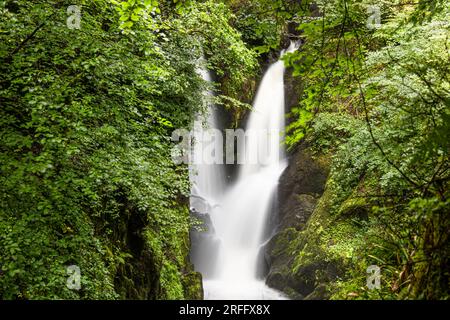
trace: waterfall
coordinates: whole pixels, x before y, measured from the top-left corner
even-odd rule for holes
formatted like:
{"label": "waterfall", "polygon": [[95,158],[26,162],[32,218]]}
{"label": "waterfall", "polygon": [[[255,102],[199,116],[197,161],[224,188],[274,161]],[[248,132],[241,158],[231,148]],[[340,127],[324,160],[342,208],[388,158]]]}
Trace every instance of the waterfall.
{"label": "waterfall", "polygon": [[[216,256],[206,256],[212,252],[203,252],[204,262],[209,263],[216,259],[217,269],[213,277],[207,277],[204,282],[205,299],[284,299],[282,294],[266,286],[263,279],[258,279],[258,257],[264,238],[264,231],[271,204],[280,176],[287,165],[281,140],[284,129],[284,63],[280,60],[270,66],[261,81],[247,125],[244,143],[240,144],[239,154],[244,157],[239,169],[237,180],[233,185],[228,187],[216,200],[219,205],[209,212],[215,231],[215,237],[221,242],[216,248]],[[287,52],[291,52],[297,50],[297,45],[292,43]]]}
{"label": "waterfall", "polygon": [[[223,165],[214,163],[205,163],[206,154],[211,150],[215,150],[217,152],[222,149],[221,131],[219,129],[219,124],[217,111],[214,105],[208,102],[208,107],[205,114],[200,114],[196,116],[193,131],[194,148],[190,164],[190,179],[192,186],[190,204],[192,209],[200,213],[210,213],[211,208],[217,205],[219,197],[223,193],[225,186],[225,178]],[[212,82],[210,72],[204,68],[199,68],[198,72],[206,82]],[[204,93],[206,98],[213,94],[208,91]]]}
{"label": "waterfall", "polygon": [[[205,163],[204,159],[211,154],[211,150],[217,152],[222,149],[222,133],[219,129],[218,113],[216,107],[207,100],[213,94],[207,90],[204,94],[208,107],[205,113],[196,115],[192,134],[194,146],[190,158],[189,172],[191,184],[190,209],[191,213],[205,222],[211,221],[210,217],[217,208],[220,198],[225,189],[225,179],[224,166],[219,163]],[[217,259],[219,242],[215,236],[213,227],[211,223],[206,223],[205,226],[208,230],[191,234],[191,242],[196,244],[191,251],[191,261],[197,271],[201,272],[204,278],[212,277],[215,273]],[[199,61],[200,66],[197,71],[205,81],[211,82],[211,74],[206,68],[201,67],[204,63],[204,58]],[[221,153],[216,155],[221,158]]]}

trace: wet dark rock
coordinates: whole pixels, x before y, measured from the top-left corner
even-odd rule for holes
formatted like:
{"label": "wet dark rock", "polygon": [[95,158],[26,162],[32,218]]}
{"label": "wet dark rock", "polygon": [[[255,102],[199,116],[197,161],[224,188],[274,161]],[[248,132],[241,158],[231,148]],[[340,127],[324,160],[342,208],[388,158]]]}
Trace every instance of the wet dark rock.
{"label": "wet dark rock", "polygon": [[290,158],[288,167],[280,178],[278,196],[278,223],[277,232],[264,247],[265,253],[264,257],[269,269],[266,282],[269,286],[284,292],[293,299],[320,298],[327,298],[316,279],[317,271],[322,272],[326,277],[335,278],[338,269],[318,257],[320,256],[320,248],[313,248],[311,257],[299,258],[299,255],[307,245],[313,245],[303,233],[311,216],[317,207],[318,202],[324,192],[326,182],[328,175],[327,161],[319,157],[315,157],[307,144],[303,143]]}
{"label": "wet dark rock", "polygon": [[281,222],[279,226],[283,229],[292,227],[299,231],[303,229],[314,210],[318,201],[317,198],[311,195],[305,194],[295,195],[294,193],[288,200],[285,205],[283,209]]}
{"label": "wet dark rock", "polygon": [[325,284],[320,284],[315,288],[313,292],[311,292],[306,298],[305,296],[305,300],[322,300],[330,298],[329,297],[329,293],[328,295],[327,289]]}
{"label": "wet dark rock", "polygon": [[323,164],[318,161],[318,159],[314,159],[312,153],[305,143],[290,159],[288,168],[284,172],[280,179],[279,188],[279,200],[282,207],[285,202],[293,196],[304,194],[308,194],[319,198],[323,194],[326,180],[328,175],[328,171]]}
{"label": "wet dark rock", "polygon": [[257,262],[257,271],[256,269],[257,278],[262,280],[266,278],[270,270],[270,267],[265,257],[265,247],[263,246],[258,253]]}
{"label": "wet dark rock", "polygon": [[328,173],[328,169],[319,161],[313,158],[312,153],[305,145],[301,148],[291,157],[289,165],[281,177],[278,190],[279,212],[278,216],[279,220],[279,230],[283,230],[289,228],[294,228],[300,232],[304,228],[315,208],[318,200],[323,193]]}

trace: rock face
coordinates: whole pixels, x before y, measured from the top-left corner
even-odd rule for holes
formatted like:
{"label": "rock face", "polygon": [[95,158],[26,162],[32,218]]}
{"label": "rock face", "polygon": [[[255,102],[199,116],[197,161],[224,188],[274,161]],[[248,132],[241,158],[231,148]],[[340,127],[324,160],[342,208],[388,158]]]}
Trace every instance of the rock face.
{"label": "rock face", "polygon": [[159,272],[155,258],[146,246],[146,242],[143,236],[143,231],[146,226],[144,219],[136,211],[127,208],[123,210],[122,221],[117,227],[117,234],[119,234],[122,242],[127,251],[132,252],[132,258],[128,261],[118,268],[115,278],[115,289],[123,299],[145,300],[152,299],[156,299],[159,289]]}
{"label": "rock face", "polygon": [[[153,226],[146,221],[144,216],[133,207],[129,205],[124,205],[120,220],[115,224],[113,233],[114,239],[110,239],[111,242],[121,244],[121,248],[123,252],[127,253],[121,264],[117,267],[114,280],[114,288],[121,299],[141,300],[166,299],[167,297],[164,293],[166,289],[161,283],[163,268],[162,262],[163,256],[153,249],[145,234]],[[203,299],[203,291],[201,274],[195,271],[188,258],[189,241],[187,231],[184,235],[181,231],[179,237],[184,246],[180,248],[180,254],[183,261],[178,265],[172,265],[180,269],[172,279],[174,284],[166,285],[170,290],[170,286],[179,285],[184,298],[190,300],[198,300]],[[128,204],[126,197],[118,199],[121,203]],[[157,239],[156,235],[152,238]]]}
{"label": "rock face", "polygon": [[[302,142],[289,158],[289,166],[280,178],[277,199],[277,209],[272,219],[276,225],[274,234],[263,249],[266,282],[269,286],[284,292],[293,299],[327,299],[328,295],[325,284],[334,280],[339,274],[338,266],[334,263],[328,261],[322,251],[321,244],[317,239],[316,225],[311,223],[312,218],[321,221],[328,211],[327,196],[324,192],[329,172],[329,162],[324,155],[315,156],[307,142]],[[292,76],[292,70],[287,69],[285,78],[286,111],[288,116],[291,109],[297,106],[303,91],[303,86],[300,78]],[[294,120],[288,117],[287,124]]]}
{"label": "rock face", "polygon": [[323,193],[327,177],[326,169],[321,166],[316,160],[314,160],[310,151],[306,145],[302,145],[291,159],[288,167],[280,179],[278,199],[279,199],[279,209],[280,229],[293,228],[299,231],[303,229],[315,207],[318,199]]}
{"label": "rock face", "polygon": [[324,192],[328,171],[326,164],[320,159],[315,159],[308,145],[304,142],[290,159],[290,164],[280,179],[278,199],[278,224],[277,231],[265,247],[265,259],[269,269],[266,281],[269,286],[285,292],[293,299],[320,299],[325,298],[325,291],[321,285],[316,283],[316,273],[318,269],[324,271],[332,277],[337,272],[334,267],[322,261],[313,259],[302,264],[298,264],[297,254],[308,242],[306,238],[302,236],[302,232],[306,227],[307,223],[317,206],[318,201]]}

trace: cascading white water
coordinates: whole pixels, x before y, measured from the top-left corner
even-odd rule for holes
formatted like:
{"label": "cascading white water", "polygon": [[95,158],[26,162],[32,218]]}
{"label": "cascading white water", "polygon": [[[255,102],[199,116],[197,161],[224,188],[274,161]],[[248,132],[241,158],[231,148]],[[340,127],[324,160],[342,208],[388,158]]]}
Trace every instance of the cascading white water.
{"label": "cascading white water", "polygon": [[[190,204],[191,208],[200,213],[210,213],[211,209],[218,203],[220,197],[224,191],[225,187],[225,176],[222,164],[215,164],[205,163],[205,153],[209,150],[207,147],[208,143],[214,149],[218,150],[221,146],[218,147],[214,138],[220,136],[222,132],[218,131],[219,126],[217,112],[214,105],[209,104],[206,114],[197,116],[195,121],[193,133],[194,143],[194,148],[190,164],[190,179],[192,186]],[[198,72],[206,82],[211,82],[211,77],[210,72],[203,68],[199,68]],[[211,92],[205,92],[205,96],[211,95]]]}
{"label": "cascading white water", "polygon": [[[285,69],[283,61],[279,61],[270,66],[263,78],[254,103],[254,109],[250,116],[246,132],[247,138],[243,150],[238,150],[247,157],[240,169],[237,181],[218,201],[221,206],[211,212],[211,217],[217,236],[221,242],[218,265],[219,269],[215,278],[204,281],[205,299],[284,299],[280,293],[267,287],[263,281],[257,278],[258,262],[258,255],[262,243],[266,217],[280,176],[286,166],[286,162],[283,158],[283,150],[281,142],[281,134],[284,130],[284,73]],[[287,52],[296,50],[296,44],[292,44]]]}
{"label": "cascading white water", "polygon": [[[191,184],[190,211],[207,221],[208,214],[212,214],[217,207],[226,185],[225,180],[224,166],[221,164],[204,162],[208,152],[211,156],[211,148],[218,152],[221,147],[221,141],[216,139],[222,136],[219,129],[218,113],[216,108],[213,104],[209,103],[205,114],[200,114],[196,116],[192,133],[194,146],[189,161],[190,165],[189,170]],[[191,261],[194,265],[197,271],[201,272],[204,278],[213,276],[216,268],[218,251],[218,241],[214,234],[213,226],[207,226],[211,229],[197,235],[195,247],[191,251]],[[199,67],[198,72],[206,82],[211,82],[211,76],[209,71],[205,68]],[[206,102],[212,94],[211,92],[205,92]],[[204,64],[204,59],[201,59],[200,64]]]}

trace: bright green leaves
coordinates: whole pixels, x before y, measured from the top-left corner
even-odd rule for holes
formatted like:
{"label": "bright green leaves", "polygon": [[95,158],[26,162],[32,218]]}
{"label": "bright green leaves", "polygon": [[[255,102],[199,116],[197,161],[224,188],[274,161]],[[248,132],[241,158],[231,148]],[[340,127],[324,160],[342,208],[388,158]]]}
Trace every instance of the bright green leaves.
{"label": "bright green leaves", "polygon": [[[137,215],[154,234],[163,249],[162,256],[178,271],[167,278],[181,284],[181,270],[186,270],[187,236],[189,228],[188,208],[178,200],[187,195],[189,188],[187,168],[175,167],[171,159],[170,132],[177,127],[188,127],[192,116],[203,108],[204,82],[196,72],[198,51],[191,38],[177,30],[164,30],[165,38],[149,31],[143,20],[135,21],[137,16],[142,16],[154,3],[130,1],[120,7],[129,18],[122,18],[122,22],[133,22],[132,32],[121,32],[116,11],[105,1],[98,0],[84,4],[81,30],[69,30],[63,22],[67,18],[65,10],[56,11],[54,19],[47,21],[45,27],[34,34],[9,62],[1,64],[0,153],[0,269],[5,272],[0,277],[0,297],[7,299],[111,299],[119,297],[115,280],[124,278],[116,272],[130,262],[123,225],[127,225],[129,214]],[[1,27],[15,32],[0,33],[0,52],[7,54],[32,33],[33,29],[53,8],[49,1],[31,5],[28,1],[18,1],[21,10],[8,11]],[[66,287],[66,266],[74,263],[81,268],[83,290],[75,291]],[[144,244],[147,250],[151,245],[150,241]],[[163,295],[155,289],[154,296]]]}
{"label": "bright green leaves", "polygon": [[[190,0],[109,0],[115,5],[120,17],[121,28],[126,30],[131,28],[136,23],[142,19],[148,21],[162,13],[162,8],[166,6],[174,6],[173,10],[178,14],[183,14],[194,3]],[[161,26],[153,25],[153,29],[156,29]],[[165,12],[165,14],[170,14],[173,12]]]}
{"label": "bright green leaves", "polygon": [[319,9],[325,16],[317,18],[305,16],[296,18],[300,23],[298,29],[302,31],[305,42],[301,49],[294,53],[286,55],[283,59],[287,65],[293,67],[294,76],[301,76],[303,89],[299,107],[293,110],[291,117],[297,120],[292,123],[288,129],[287,144],[291,148],[303,138],[310,127],[314,114],[325,111],[341,111],[346,112],[350,110],[357,112],[361,102],[358,96],[358,75],[361,71],[366,46],[370,39],[369,30],[365,26],[365,7],[356,1],[335,0],[331,2],[319,1]]}
{"label": "bright green leaves", "polygon": [[286,127],[287,136],[285,141],[288,148],[291,148],[298,144],[305,136],[308,131],[308,127],[309,123],[313,118],[313,112],[308,110],[299,108],[292,109],[292,114],[296,116],[298,120]]}
{"label": "bright green leaves", "polygon": [[[303,23],[299,26],[304,32],[306,43],[299,52],[285,57],[285,62],[294,68],[294,74],[302,77],[303,93],[299,107],[293,110],[293,116],[297,119],[288,128],[287,142],[289,146],[298,143],[310,126],[311,112],[315,113],[326,112],[351,114],[357,118],[364,119],[366,110],[369,120],[368,125],[378,133],[371,137],[372,142],[379,143],[386,161],[392,165],[392,170],[397,173],[388,172],[382,181],[391,181],[401,177],[411,176],[410,180],[418,185],[430,183],[433,175],[443,173],[439,170],[434,171],[433,166],[443,167],[442,150],[448,149],[448,144],[438,137],[443,135],[448,128],[444,123],[448,108],[448,79],[444,75],[449,73],[448,62],[444,57],[448,56],[448,10],[433,15],[433,21],[417,26],[404,24],[405,13],[400,13],[397,18],[385,22],[375,35],[375,39],[383,39],[381,42],[370,43],[372,31],[366,29],[363,22],[366,17],[362,5],[352,1],[336,1],[337,6],[323,6],[324,18]],[[383,3],[383,10],[392,14],[393,9]],[[422,162],[421,166],[417,167],[416,162]],[[378,158],[379,154],[373,156]]]}
{"label": "bright green leaves", "polygon": [[[57,1],[42,1],[36,4],[28,1],[15,1],[19,6],[6,11],[4,4],[0,4],[2,30],[14,30],[0,34],[0,53],[9,54],[28,36],[27,43],[5,63],[0,65],[2,106],[0,110],[0,170],[0,269],[5,272],[0,277],[0,297],[5,298],[100,299],[127,298],[132,290],[124,284],[129,280],[121,271],[133,269],[139,254],[130,254],[126,241],[130,216],[136,216],[143,224],[144,248],[146,254],[151,254],[154,265],[149,266],[160,285],[156,288],[139,288],[157,298],[186,298],[183,277],[192,269],[186,264],[188,251],[189,213],[185,202],[190,188],[187,168],[175,166],[172,161],[170,135],[173,128],[189,128],[193,115],[205,109],[204,90],[210,89],[198,73],[199,58],[204,54],[210,67],[226,80],[228,91],[217,98],[223,103],[236,109],[249,107],[234,98],[242,89],[243,83],[255,73],[257,65],[255,52],[247,48],[238,31],[231,26],[232,14],[226,5],[213,1],[202,2],[188,1],[97,0],[83,3],[81,30],[70,30],[64,23],[67,15],[65,10],[55,10]],[[81,268],[81,291],[70,290],[66,285],[66,266],[74,263]],[[36,26],[51,12],[56,14],[43,28],[32,34]]]}
{"label": "bright green leaves", "polygon": [[176,11],[178,14],[182,14],[186,12],[186,11],[193,3],[193,1],[189,0],[173,0],[173,4],[174,2],[176,6],[175,7]]}
{"label": "bright green leaves", "polygon": [[436,0],[432,1],[428,0],[419,0],[418,4],[415,9],[409,20],[415,24],[419,23],[419,24],[425,21],[432,21],[433,17],[439,14],[448,10],[448,2],[445,0]]}
{"label": "bright green leaves", "polygon": [[[450,53],[448,48],[450,44],[448,37],[450,26],[448,22],[449,14],[448,10],[440,14],[436,14],[431,22],[425,22],[421,25],[411,25],[397,26],[398,31],[391,35],[392,43],[377,51],[370,53],[367,60],[370,73],[364,87],[377,94],[371,94],[367,101],[374,109],[370,115],[377,120],[373,123],[383,128],[383,133],[378,138],[384,146],[387,157],[394,159],[401,164],[404,173],[419,185],[425,184],[439,192],[443,192],[441,188],[434,184],[433,179],[446,179],[446,175],[440,170],[435,169],[446,165],[449,160],[449,144],[440,138],[447,132],[449,127],[445,124],[448,117],[448,105],[450,83],[448,77],[442,76],[450,73],[447,57]],[[387,25],[386,29],[391,31],[392,25]]]}
{"label": "bright green leaves", "polygon": [[[194,55],[189,58],[199,58],[202,54],[208,58],[208,67],[213,70],[223,81],[222,91],[230,97],[226,105],[233,108],[240,104],[228,103],[237,98],[245,82],[255,74],[257,65],[256,54],[253,50],[248,49],[240,34],[231,24],[235,18],[228,7],[224,4],[213,1],[198,2],[183,0],[175,0],[165,2],[161,1],[159,7],[164,7],[164,12],[159,16],[160,11],[155,6],[155,2],[130,1],[116,2],[116,7],[120,14],[121,28],[128,29],[135,24],[143,22],[152,29],[157,39],[166,42],[169,47],[169,42],[175,33],[178,37],[182,35],[185,39],[189,39]],[[174,90],[182,90],[179,85]],[[172,19],[162,18],[170,15]],[[270,47],[275,49],[275,44]],[[174,80],[172,85],[177,84]],[[147,14],[152,12],[155,14]]]}
{"label": "bright green leaves", "polygon": [[152,14],[157,14],[161,13],[158,0],[122,0],[124,1],[116,0],[111,0],[119,14],[120,18],[119,17],[121,28],[124,29],[129,29],[145,15],[147,17]]}
{"label": "bright green leaves", "polygon": [[197,4],[185,12],[179,19],[180,24],[188,35],[203,49],[203,53],[207,59],[208,67],[216,72],[218,76],[224,80],[225,84],[223,88],[223,93],[235,99],[241,91],[246,80],[252,77],[256,72],[257,62],[255,52],[247,48],[241,37],[240,33],[230,25],[230,21],[233,17],[231,11],[222,3],[217,3],[214,1],[205,1],[207,2]]}

